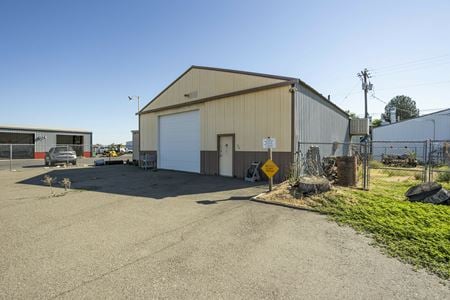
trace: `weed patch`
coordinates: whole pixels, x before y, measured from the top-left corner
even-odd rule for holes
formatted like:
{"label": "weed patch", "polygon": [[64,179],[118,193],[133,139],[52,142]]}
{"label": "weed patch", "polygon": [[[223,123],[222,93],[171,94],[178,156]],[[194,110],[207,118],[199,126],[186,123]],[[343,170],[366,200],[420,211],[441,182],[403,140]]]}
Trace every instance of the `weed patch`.
{"label": "weed patch", "polygon": [[443,173],[439,173],[436,180],[439,182],[450,182],[450,172],[447,172]]}
{"label": "weed patch", "polygon": [[[347,224],[359,231],[370,234],[379,246],[385,249],[387,253],[413,265],[430,271],[445,279],[450,279],[450,206],[419,203],[412,203],[406,200],[404,196],[405,191],[412,185],[419,182],[410,179],[394,182],[387,180],[386,176],[377,177],[372,181],[370,191],[364,191],[346,188],[339,188],[331,192],[320,195],[321,205],[316,208],[320,211],[327,214],[339,223]],[[450,189],[450,184],[444,184],[445,188]]]}

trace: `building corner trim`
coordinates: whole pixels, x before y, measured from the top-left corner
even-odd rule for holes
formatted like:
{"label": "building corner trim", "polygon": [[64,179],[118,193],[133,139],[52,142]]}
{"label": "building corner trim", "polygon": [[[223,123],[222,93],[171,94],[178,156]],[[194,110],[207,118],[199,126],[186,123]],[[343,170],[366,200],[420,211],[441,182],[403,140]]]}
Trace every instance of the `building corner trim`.
{"label": "building corner trim", "polygon": [[297,92],[295,88],[296,86],[297,85],[293,84],[292,83],[290,91],[291,93],[291,150],[292,162],[294,162],[295,156],[295,110],[295,95]]}

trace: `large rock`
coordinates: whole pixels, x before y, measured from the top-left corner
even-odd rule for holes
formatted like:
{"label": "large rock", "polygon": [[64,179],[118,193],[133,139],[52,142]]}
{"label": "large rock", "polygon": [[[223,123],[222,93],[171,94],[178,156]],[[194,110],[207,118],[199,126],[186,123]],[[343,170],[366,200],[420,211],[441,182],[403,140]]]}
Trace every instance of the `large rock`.
{"label": "large rock", "polygon": [[436,204],[445,204],[450,205],[450,192],[443,188],[440,184],[432,182],[421,184],[411,187],[404,195],[409,198],[410,201],[415,202],[420,202]]}
{"label": "large rock", "polygon": [[443,204],[450,205],[450,192],[443,188],[442,189],[438,191],[438,192],[431,196],[427,197],[426,198],[421,201],[425,203],[439,204]]}
{"label": "large rock", "polygon": [[406,191],[405,196],[411,201],[420,201],[426,198],[435,194],[440,190],[443,189],[441,185],[435,182],[426,182],[428,183],[424,183],[417,185],[413,186]]}

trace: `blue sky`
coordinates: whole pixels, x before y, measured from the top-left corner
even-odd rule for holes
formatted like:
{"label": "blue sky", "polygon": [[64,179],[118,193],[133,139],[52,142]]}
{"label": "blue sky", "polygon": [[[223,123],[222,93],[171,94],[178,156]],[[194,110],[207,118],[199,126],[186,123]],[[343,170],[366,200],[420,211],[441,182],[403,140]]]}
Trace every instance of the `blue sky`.
{"label": "blue sky", "polygon": [[[365,67],[373,69],[375,96],[386,102],[397,94],[406,94],[413,98],[424,113],[434,109],[450,107],[450,1],[185,1],[43,1],[0,0],[0,124],[11,124],[92,129],[96,143],[124,142],[131,139],[130,130],[137,128],[136,104],[127,101],[127,95],[140,95],[144,104],[191,65],[201,65],[236,69],[298,77],[325,95],[329,94],[336,104],[359,114],[363,114],[363,97],[357,73]],[[379,100],[369,97],[369,112],[377,118],[385,105]]]}

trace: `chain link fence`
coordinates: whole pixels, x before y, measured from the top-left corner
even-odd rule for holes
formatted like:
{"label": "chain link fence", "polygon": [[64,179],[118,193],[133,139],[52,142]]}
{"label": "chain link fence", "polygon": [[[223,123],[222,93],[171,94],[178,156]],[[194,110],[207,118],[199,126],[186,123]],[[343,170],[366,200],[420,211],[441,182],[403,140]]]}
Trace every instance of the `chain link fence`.
{"label": "chain link fence", "polygon": [[448,181],[450,177],[450,141],[442,140],[427,140],[423,141],[372,141],[371,145],[370,168],[380,170],[385,174],[389,176],[411,176],[423,182],[427,182],[435,180],[442,181]]}
{"label": "chain link fence", "polygon": [[323,176],[338,185],[359,187],[365,189],[369,189],[370,179],[376,176],[401,177],[408,177],[423,182],[435,181],[442,182],[450,182],[450,141],[444,140],[427,140],[425,141],[375,141],[358,143],[338,142],[299,142],[296,147],[295,157],[290,176],[296,178],[303,176]]}
{"label": "chain link fence", "polygon": [[427,141],[372,141],[370,147],[369,169],[374,170],[378,170],[377,173],[391,177],[398,176],[410,176],[425,183],[427,176],[426,174],[427,170],[426,168],[428,159],[428,145]]}
{"label": "chain link fence", "polygon": [[56,164],[75,164],[75,162],[79,162],[83,164],[89,164],[93,160],[92,156],[96,154],[93,153],[90,145],[76,144],[50,144],[37,146],[34,144],[0,144],[0,170],[8,170],[12,171],[22,168],[44,167],[45,165]]}
{"label": "chain link fence", "polygon": [[450,140],[430,140],[428,148],[428,174],[426,179],[429,181],[437,181],[446,182],[450,181]]}
{"label": "chain link fence", "polygon": [[365,143],[335,142],[298,142],[295,153],[295,157],[290,176],[292,178],[296,178],[304,176],[316,176],[325,177],[331,182],[337,185],[359,187],[364,189],[368,189],[368,165],[369,145]]}

